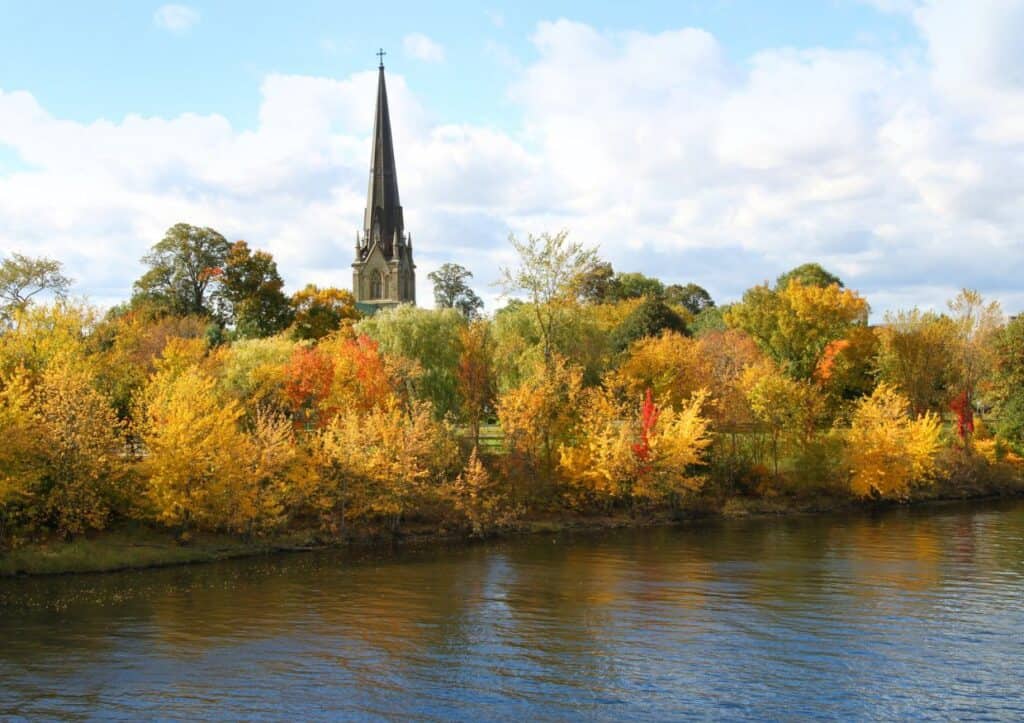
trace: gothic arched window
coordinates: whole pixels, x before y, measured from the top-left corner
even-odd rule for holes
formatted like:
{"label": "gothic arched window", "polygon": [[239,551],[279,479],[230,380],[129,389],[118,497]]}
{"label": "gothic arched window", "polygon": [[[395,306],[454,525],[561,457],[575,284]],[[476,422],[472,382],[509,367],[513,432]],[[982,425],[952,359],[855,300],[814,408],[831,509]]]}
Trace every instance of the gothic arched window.
{"label": "gothic arched window", "polygon": [[370,288],[370,299],[379,299],[383,297],[382,291],[383,283],[383,275],[379,272],[375,272],[371,275]]}

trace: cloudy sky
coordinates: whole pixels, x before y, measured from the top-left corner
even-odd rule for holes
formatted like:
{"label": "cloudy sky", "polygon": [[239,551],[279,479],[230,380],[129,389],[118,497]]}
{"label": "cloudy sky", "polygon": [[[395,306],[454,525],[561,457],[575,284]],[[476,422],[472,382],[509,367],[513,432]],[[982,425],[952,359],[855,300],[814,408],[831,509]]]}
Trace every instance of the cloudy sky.
{"label": "cloudy sky", "polygon": [[142,270],[138,258],[176,221],[208,226],[273,252],[291,289],[309,282],[347,286],[368,174],[377,46],[385,48],[402,199],[416,254],[420,303],[431,299],[426,274],[448,260],[472,269],[479,292],[493,303],[496,269],[508,259],[507,235],[567,228],[576,239],[598,246],[618,270],[646,272],[669,282],[697,281],[722,302],[740,297],[743,290],[803,261],[818,260],[868,296],[876,313],[903,306],[939,307],[962,286],[978,288],[1015,313],[1024,308],[1024,0],[716,0],[631,3],[586,1],[493,3],[323,2],[55,3],[0,0],[0,253],[44,254],[63,260],[80,293],[103,305],[122,300]]}

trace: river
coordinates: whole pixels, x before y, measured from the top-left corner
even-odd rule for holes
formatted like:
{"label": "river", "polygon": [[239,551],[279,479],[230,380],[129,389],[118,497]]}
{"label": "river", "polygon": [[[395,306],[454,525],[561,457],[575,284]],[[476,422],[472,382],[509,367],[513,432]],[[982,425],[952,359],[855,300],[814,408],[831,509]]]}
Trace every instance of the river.
{"label": "river", "polygon": [[835,718],[968,717],[1024,719],[1024,501],[892,510],[865,514],[707,522],[684,527],[536,536],[471,545],[365,553],[303,553],[177,568],[111,574],[0,580],[0,716],[61,718],[290,719],[364,718],[495,719]]}

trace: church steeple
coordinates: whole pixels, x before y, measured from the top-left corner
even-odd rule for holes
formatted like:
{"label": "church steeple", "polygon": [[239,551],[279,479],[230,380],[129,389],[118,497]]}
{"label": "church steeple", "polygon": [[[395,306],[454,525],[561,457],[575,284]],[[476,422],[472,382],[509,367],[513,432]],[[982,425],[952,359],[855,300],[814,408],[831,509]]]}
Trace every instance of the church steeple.
{"label": "church steeple", "polygon": [[405,232],[403,212],[399,196],[394,148],[385,81],[383,59],[384,52],[377,53],[381,59],[378,70],[378,82],[368,190],[362,233],[357,236],[355,259],[353,263],[353,293],[365,311],[401,303],[415,303],[415,275],[410,236]]}
{"label": "church steeple", "polygon": [[383,54],[381,50],[379,70],[371,162],[367,201],[364,217],[364,231],[369,242],[379,241],[386,256],[391,257],[395,252],[393,240],[397,236],[400,240],[404,235],[404,222],[398,187],[394,149],[384,73]]}

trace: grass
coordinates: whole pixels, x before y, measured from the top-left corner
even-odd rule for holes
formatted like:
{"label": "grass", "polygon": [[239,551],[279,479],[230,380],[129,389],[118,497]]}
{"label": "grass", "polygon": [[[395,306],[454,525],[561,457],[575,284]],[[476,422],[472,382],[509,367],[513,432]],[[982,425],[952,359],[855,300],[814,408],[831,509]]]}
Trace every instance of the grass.
{"label": "grass", "polygon": [[124,569],[162,566],[215,560],[256,554],[281,548],[285,541],[277,541],[273,544],[266,541],[249,542],[228,535],[206,534],[197,535],[187,544],[179,544],[172,532],[136,523],[126,523],[116,527],[70,541],[56,540],[23,546],[0,554],[0,576],[10,576],[22,574],[53,574],[73,572],[105,572]]}

